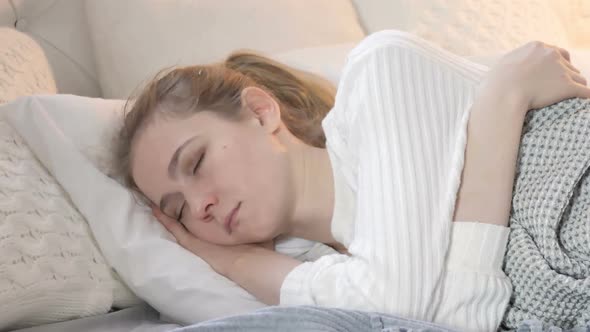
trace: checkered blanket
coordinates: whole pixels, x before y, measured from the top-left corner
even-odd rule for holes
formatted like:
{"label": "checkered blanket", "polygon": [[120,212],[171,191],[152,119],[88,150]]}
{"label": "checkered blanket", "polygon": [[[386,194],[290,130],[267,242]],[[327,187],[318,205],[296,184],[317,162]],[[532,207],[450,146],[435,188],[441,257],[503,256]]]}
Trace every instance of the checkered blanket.
{"label": "checkered blanket", "polygon": [[512,282],[513,292],[502,326],[508,329],[516,329],[524,319],[538,319],[545,324],[569,328],[583,325],[590,320],[590,179],[588,175],[590,163],[590,100],[570,99],[545,108],[529,112],[526,118],[520,147],[516,179],[514,187],[512,211],[510,221],[511,232],[504,262],[504,270]]}

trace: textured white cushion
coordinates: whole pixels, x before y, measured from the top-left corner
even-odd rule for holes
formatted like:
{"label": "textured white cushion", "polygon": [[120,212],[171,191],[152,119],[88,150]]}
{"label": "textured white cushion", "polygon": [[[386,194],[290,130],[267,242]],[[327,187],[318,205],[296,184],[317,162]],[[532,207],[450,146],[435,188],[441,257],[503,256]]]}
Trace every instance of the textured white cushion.
{"label": "textured white cushion", "polygon": [[105,98],[125,98],[143,81],[164,67],[171,65],[205,63],[221,60],[235,49],[247,48],[265,52],[281,52],[289,49],[358,41],[365,35],[357,22],[356,14],[350,0],[283,0],[279,1],[257,0],[224,1],[216,0],[186,1],[137,0],[103,0],[99,1],[85,1],[98,68],[100,84]]}
{"label": "textured white cushion", "polygon": [[[13,128],[5,121],[4,113],[0,112],[0,330],[42,324],[108,312],[114,304],[124,306],[133,297],[106,263],[94,240],[88,225],[56,181],[46,171]],[[55,93],[55,83],[45,57],[39,46],[29,37],[13,29],[0,28],[0,78],[0,103],[22,96],[37,93]]]}
{"label": "textured white cushion", "polygon": [[549,0],[552,4],[554,9],[559,15],[568,33],[568,37],[572,47],[590,49],[590,1],[586,0]]}
{"label": "textured white cushion", "polygon": [[397,29],[413,33],[459,55],[480,55],[509,50],[531,40],[536,39],[559,45],[569,46],[568,34],[560,16],[555,9],[555,5],[573,10],[573,1],[555,0],[527,0],[523,1],[505,0],[488,0],[484,1],[468,0],[412,0],[353,0],[358,10],[358,14],[363,23],[367,33],[385,29]]}
{"label": "textured white cushion", "polygon": [[105,261],[95,242],[87,223],[75,208],[62,188],[42,166],[16,132],[4,120],[0,113],[0,329],[24,327],[106,313],[116,304],[115,295],[125,299],[131,296]]}
{"label": "textured white cushion", "polygon": [[20,96],[37,93],[57,93],[56,84],[50,67],[42,49],[32,38],[14,29],[5,27],[0,27],[0,44],[2,47],[0,50],[0,104],[8,101]]}

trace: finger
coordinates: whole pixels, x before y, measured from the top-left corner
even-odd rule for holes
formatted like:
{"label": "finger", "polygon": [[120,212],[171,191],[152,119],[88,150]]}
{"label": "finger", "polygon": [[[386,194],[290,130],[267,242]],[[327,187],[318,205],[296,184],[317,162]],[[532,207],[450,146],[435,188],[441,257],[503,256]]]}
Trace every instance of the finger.
{"label": "finger", "polygon": [[570,72],[572,80],[577,83],[584,86],[587,86],[587,79],[583,76],[581,74]]}
{"label": "finger", "polygon": [[562,64],[566,66],[566,67],[574,72],[579,74],[580,72],[576,67],[571,64],[571,62],[563,60],[562,59]]}
{"label": "finger", "polygon": [[565,58],[569,63],[570,59],[570,53],[565,49],[558,47],[556,47],[559,52],[563,58]]}
{"label": "finger", "polygon": [[158,207],[152,210],[154,215],[159,222],[175,237],[179,244],[183,245],[184,243],[188,243],[192,236],[192,234],[187,231],[181,223],[174,219],[164,214]]}
{"label": "finger", "polygon": [[576,93],[575,97],[586,98],[590,98],[590,88],[589,88],[586,86],[578,83],[574,83],[576,86]]}

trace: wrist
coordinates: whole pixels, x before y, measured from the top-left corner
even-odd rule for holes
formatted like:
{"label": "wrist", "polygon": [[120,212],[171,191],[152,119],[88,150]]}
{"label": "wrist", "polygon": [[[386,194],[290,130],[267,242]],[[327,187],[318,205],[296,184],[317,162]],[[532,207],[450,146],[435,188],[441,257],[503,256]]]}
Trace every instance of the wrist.
{"label": "wrist", "polygon": [[269,250],[262,247],[251,245],[249,245],[242,248],[237,249],[231,256],[230,260],[225,263],[227,263],[225,267],[228,274],[241,270],[244,265],[252,264],[251,263],[253,259],[259,259],[265,256],[269,251],[275,253]]}
{"label": "wrist", "polygon": [[241,245],[239,246],[231,246],[221,247],[225,252],[221,253],[217,262],[217,267],[215,268],[217,272],[233,280],[235,273],[238,273],[243,270],[244,265],[249,265],[255,259],[261,259],[269,253],[275,253],[274,251],[255,245]]}
{"label": "wrist", "polygon": [[214,244],[204,241],[200,241],[198,250],[196,251],[199,257],[209,264],[210,267],[216,272],[224,276],[228,277],[228,275],[231,271],[232,266],[241,254],[241,252],[233,247]]}
{"label": "wrist", "polygon": [[506,115],[519,117],[523,119],[530,108],[530,100],[522,90],[518,87],[514,88],[508,85],[503,85],[492,82],[484,81],[478,89],[476,96],[475,103],[486,103],[489,105],[496,105],[496,111],[503,113]]}

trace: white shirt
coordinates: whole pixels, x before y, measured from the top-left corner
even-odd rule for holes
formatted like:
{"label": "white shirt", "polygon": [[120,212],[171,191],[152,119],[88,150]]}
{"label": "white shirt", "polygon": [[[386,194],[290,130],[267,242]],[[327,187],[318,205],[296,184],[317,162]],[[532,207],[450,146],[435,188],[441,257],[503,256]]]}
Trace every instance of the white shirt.
{"label": "white shirt", "polygon": [[397,31],[385,31],[368,36],[350,53],[339,85],[334,108],[322,123],[327,139],[327,147],[333,169],[335,188],[335,205],[332,223],[332,233],[335,239],[346,246],[351,255],[328,254],[312,262],[305,262],[288,274],[281,288],[280,305],[317,305],[389,313],[409,318],[430,321],[461,330],[486,331],[496,330],[502,319],[511,291],[510,282],[501,269],[509,231],[506,227],[470,222],[452,222],[456,196],[459,187],[466,143],[466,127],[476,88],[486,69],[436,47],[415,36]]}

